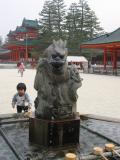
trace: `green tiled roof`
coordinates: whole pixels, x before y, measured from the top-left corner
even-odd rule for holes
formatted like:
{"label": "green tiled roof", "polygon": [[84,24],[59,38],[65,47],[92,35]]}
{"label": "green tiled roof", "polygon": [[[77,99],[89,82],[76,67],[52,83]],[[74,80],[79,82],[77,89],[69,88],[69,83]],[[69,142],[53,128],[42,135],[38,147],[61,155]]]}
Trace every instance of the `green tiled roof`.
{"label": "green tiled roof", "polygon": [[11,36],[16,34],[17,33],[25,33],[30,29],[28,28],[39,29],[38,21],[36,20],[29,20],[24,18],[22,24],[22,26],[18,26],[15,31],[11,31],[10,29],[10,33],[9,31],[8,36]]}
{"label": "green tiled roof", "polygon": [[5,49],[0,47],[0,55],[10,53],[10,50]]}
{"label": "green tiled roof", "polygon": [[112,32],[108,34],[103,35],[99,37],[97,37],[86,42],[82,43],[82,45],[90,45],[94,44],[92,45],[97,44],[105,44],[109,43],[120,42],[120,28],[118,28],[118,29],[113,32]]}
{"label": "green tiled roof", "polygon": [[11,31],[11,29],[8,34],[8,36],[11,35],[15,35],[15,31]]}
{"label": "green tiled roof", "polygon": [[16,33],[21,32],[25,32],[26,34],[27,30],[25,27],[19,26],[21,27],[17,27],[15,32],[18,32]]}
{"label": "green tiled roof", "polygon": [[[40,41],[38,40],[27,40],[27,46],[35,46],[40,44]],[[13,41],[9,43],[13,45],[17,45],[20,46],[18,45],[22,46],[26,46],[26,40],[22,41]]]}
{"label": "green tiled roof", "polygon": [[26,27],[30,27],[35,28],[37,29],[39,25],[38,26],[38,21],[36,20],[28,20],[24,18],[23,21],[22,26]]}

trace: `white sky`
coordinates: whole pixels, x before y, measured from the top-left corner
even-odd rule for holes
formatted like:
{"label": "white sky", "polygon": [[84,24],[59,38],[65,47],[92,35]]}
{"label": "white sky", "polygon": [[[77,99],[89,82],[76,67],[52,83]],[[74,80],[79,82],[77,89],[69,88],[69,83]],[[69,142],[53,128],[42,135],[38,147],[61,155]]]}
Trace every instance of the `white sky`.
{"label": "white sky", "polygon": [[[25,17],[28,19],[36,19],[39,17],[38,14],[40,12],[45,1],[46,0],[0,0],[0,35],[3,37],[5,37],[11,28],[11,30],[14,30],[17,26],[21,25],[23,18]],[[120,27],[120,18],[119,20],[120,12],[120,0],[87,0],[92,10],[94,10],[101,23],[101,25],[105,30],[106,32],[110,32]],[[77,2],[80,0],[65,0],[66,5],[68,5],[73,2]]]}

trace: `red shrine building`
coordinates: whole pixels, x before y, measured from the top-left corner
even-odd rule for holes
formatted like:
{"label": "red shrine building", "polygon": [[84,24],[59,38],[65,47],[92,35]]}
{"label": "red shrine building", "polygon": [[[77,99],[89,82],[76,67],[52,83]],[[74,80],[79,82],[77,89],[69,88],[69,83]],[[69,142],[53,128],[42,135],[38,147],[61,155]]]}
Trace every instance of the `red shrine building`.
{"label": "red shrine building", "polygon": [[[82,49],[95,49],[102,50],[103,56],[103,63],[104,69],[106,69],[108,65],[112,65],[111,66],[113,70],[113,71],[118,69],[120,66],[119,59],[120,61],[120,28],[119,28],[113,32],[101,36],[88,41],[84,43],[79,47]],[[97,51],[96,52],[97,54]]]}
{"label": "red shrine building", "polygon": [[39,33],[39,28],[38,21],[36,20],[29,20],[24,18],[21,26],[17,26],[15,30],[14,31],[10,31],[8,35],[8,42],[4,45],[4,49],[6,49],[6,52],[1,52],[0,55],[0,59],[7,61],[21,61],[19,60],[26,61],[32,61],[33,59],[31,57],[31,53],[30,53],[32,49],[36,47],[38,43]]}

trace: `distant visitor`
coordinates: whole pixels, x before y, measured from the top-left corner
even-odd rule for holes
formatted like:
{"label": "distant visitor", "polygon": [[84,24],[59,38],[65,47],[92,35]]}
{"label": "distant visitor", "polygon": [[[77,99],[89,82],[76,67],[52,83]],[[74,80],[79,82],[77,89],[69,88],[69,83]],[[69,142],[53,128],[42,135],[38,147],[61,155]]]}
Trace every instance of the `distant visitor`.
{"label": "distant visitor", "polygon": [[18,74],[19,72],[22,78],[23,76],[23,74],[25,70],[25,66],[24,66],[23,62],[21,62],[17,64],[18,70]]}

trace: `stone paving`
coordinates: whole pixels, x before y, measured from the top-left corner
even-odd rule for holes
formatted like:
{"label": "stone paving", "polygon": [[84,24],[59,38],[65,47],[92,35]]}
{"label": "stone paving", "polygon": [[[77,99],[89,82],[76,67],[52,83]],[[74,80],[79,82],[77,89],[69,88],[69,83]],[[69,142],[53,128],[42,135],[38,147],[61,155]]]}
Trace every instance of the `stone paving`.
{"label": "stone paving", "polygon": [[79,98],[78,101],[78,110],[80,113],[91,114],[95,114],[97,115],[111,117],[116,118],[120,118],[120,89],[119,91],[120,85],[120,77],[112,76],[99,75],[85,74],[81,74],[81,77],[83,77],[83,85],[78,91]]}
{"label": "stone paving", "polygon": [[[118,118],[120,117],[120,77],[112,76],[99,75],[87,74],[81,74],[81,77],[84,79],[82,87],[78,90],[79,99],[78,100],[78,111],[82,114],[93,114],[111,117]],[[33,87],[36,70],[26,70],[24,74],[24,77],[20,77],[18,73],[17,69],[0,69],[0,114],[3,113],[12,113],[16,112],[15,108],[14,111],[11,106],[11,100],[12,96],[16,93],[16,87],[17,83],[21,82],[25,82],[27,85],[27,92],[31,95],[33,102],[36,96],[36,92]],[[32,111],[34,108],[33,106]]]}

